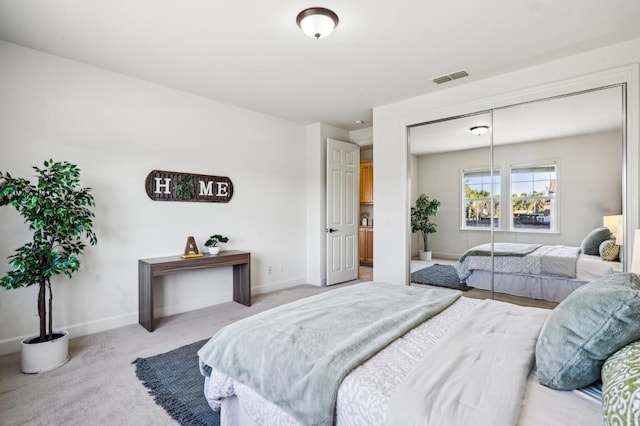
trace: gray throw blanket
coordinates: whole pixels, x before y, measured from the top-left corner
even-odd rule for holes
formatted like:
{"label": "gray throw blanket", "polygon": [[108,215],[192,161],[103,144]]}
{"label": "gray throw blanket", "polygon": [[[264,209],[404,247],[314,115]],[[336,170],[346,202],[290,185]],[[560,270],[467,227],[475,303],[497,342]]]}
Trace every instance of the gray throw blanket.
{"label": "gray throw blanket", "polygon": [[491,253],[491,244],[486,244],[474,247],[466,252],[456,266],[459,278],[463,280],[467,278],[473,270],[493,271],[503,273],[533,275],[558,276],[572,278],[576,278],[578,257],[581,251],[580,247],[556,245],[523,244],[503,243],[494,243],[496,257],[493,260],[489,257]]}
{"label": "gray throw blanket", "polygon": [[[509,243],[494,243],[493,252],[494,256],[509,256],[520,257],[525,256],[533,252],[541,246],[540,244]],[[459,260],[461,262],[468,256],[491,256],[491,243],[476,246],[466,251]]]}
{"label": "gray throw blanket", "polygon": [[382,283],[361,283],[296,301],[236,322],[222,329],[198,352],[201,372],[208,376],[212,369],[225,374],[246,385],[290,414],[303,425],[333,425],[337,391],[342,380],[348,373],[394,340],[426,320],[444,310],[459,298],[461,292],[448,290],[427,289]]}

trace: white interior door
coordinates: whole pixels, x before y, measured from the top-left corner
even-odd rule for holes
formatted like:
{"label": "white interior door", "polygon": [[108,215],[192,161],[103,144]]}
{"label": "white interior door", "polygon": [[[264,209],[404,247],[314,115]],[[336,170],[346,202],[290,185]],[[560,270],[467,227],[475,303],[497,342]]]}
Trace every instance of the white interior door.
{"label": "white interior door", "polygon": [[350,143],[327,139],[327,223],[326,227],[327,239],[327,285],[358,279],[358,267],[359,263],[358,252],[359,181],[359,146]]}

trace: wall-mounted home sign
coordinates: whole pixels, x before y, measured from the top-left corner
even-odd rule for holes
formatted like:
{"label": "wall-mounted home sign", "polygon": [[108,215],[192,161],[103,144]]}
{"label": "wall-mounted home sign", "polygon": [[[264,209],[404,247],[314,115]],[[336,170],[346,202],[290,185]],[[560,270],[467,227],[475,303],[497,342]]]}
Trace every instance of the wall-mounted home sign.
{"label": "wall-mounted home sign", "polygon": [[184,173],[158,170],[152,170],[146,178],[145,187],[148,196],[155,201],[185,201],[208,202],[227,202],[232,198],[233,192],[233,185],[231,181],[228,177]]}

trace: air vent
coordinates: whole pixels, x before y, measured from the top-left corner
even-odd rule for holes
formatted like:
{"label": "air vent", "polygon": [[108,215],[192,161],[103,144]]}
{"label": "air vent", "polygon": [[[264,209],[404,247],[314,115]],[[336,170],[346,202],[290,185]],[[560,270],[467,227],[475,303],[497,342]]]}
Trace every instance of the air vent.
{"label": "air vent", "polygon": [[431,80],[437,84],[441,84],[452,80],[452,78],[447,75],[440,77],[438,77]]}
{"label": "air vent", "polygon": [[462,70],[463,71],[460,71],[450,74],[449,77],[454,80],[457,79],[469,76],[469,75],[466,71]]}
{"label": "air vent", "polygon": [[437,84],[441,84],[446,82],[465,77],[469,76],[468,72],[464,70],[456,72],[450,74],[438,77],[432,79],[433,82]]}

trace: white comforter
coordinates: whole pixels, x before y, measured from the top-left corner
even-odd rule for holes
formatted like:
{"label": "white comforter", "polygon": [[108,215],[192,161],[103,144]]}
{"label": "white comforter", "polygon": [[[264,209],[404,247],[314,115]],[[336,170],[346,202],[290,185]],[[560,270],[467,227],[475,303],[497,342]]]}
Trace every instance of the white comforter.
{"label": "white comforter", "polygon": [[438,344],[437,348],[425,356],[405,378],[392,394],[389,404],[386,423],[390,426],[455,425],[472,425],[513,426],[518,418],[528,376],[532,368],[537,337],[548,314],[547,310],[519,306],[485,300],[476,307],[451,330]]}
{"label": "white comforter", "polygon": [[[385,425],[389,401],[394,391],[411,370],[426,356],[447,333],[481,301],[463,297],[449,308],[401,337],[363,364],[352,371],[343,381],[338,391],[336,409],[336,424],[342,426]],[[588,399],[577,392],[560,392],[545,388],[538,384],[534,374],[530,374],[523,408],[518,424],[536,426],[541,424],[562,426],[577,425],[583,426],[601,425],[600,404]],[[205,395],[209,401],[224,397],[237,397],[242,407],[243,420],[239,423],[228,418],[235,413],[225,413],[223,404],[223,419],[229,420],[227,425],[299,425],[292,417],[248,388],[223,375],[214,374],[205,381]],[[233,408],[238,410],[238,404],[232,404]]]}

